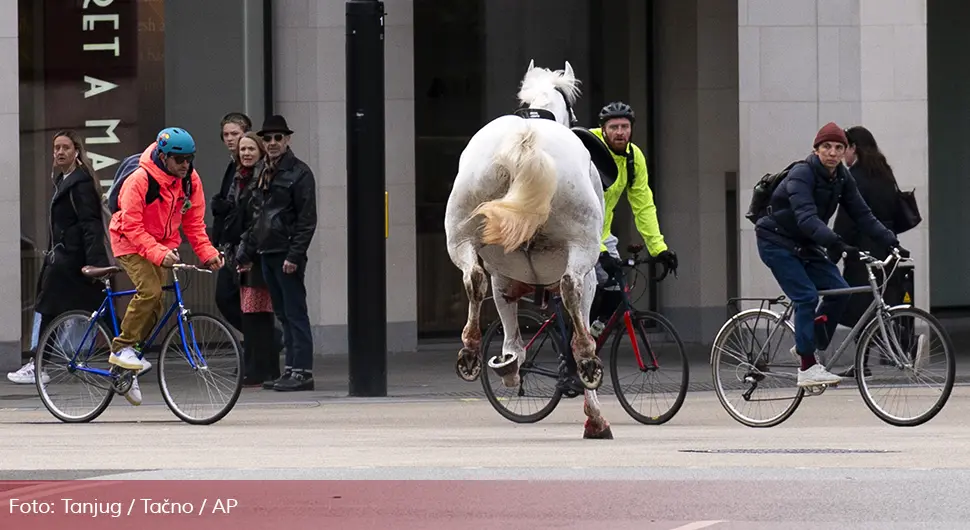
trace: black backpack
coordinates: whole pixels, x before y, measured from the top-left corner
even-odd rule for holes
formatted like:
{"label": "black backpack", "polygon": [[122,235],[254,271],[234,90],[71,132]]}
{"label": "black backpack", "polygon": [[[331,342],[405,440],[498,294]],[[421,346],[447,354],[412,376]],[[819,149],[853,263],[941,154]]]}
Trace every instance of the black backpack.
{"label": "black backpack", "polygon": [[[113,182],[106,195],[105,199],[109,217],[119,210],[118,197],[122,185],[127,178],[139,168],[139,160],[142,153],[135,153],[123,160],[116,172]],[[150,204],[160,197],[160,185],[148,172],[148,187],[145,197],[146,204]],[[182,185],[186,198],[190,197],[192,192],[191,174],[194,168],[190,166],[189,171],[189,176],[183,180]]]}
{"label": "black backpack", "polygon": [[808,163],[803,160],[798,160],[790,164],[783,170],[777,173],[771,174],[765,174],[756,184],[753,189],[753,193],[749,208],[745,216],[752,224],[756,224],[759,219],[768,215],[770,206],[771,197],[778,186],[784,179],[795,165],[801,163]]}

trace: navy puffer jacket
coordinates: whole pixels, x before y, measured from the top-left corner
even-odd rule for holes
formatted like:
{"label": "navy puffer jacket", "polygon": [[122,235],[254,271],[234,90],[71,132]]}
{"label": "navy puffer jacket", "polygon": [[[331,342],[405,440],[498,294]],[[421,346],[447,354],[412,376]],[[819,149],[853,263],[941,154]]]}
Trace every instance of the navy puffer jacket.
{"label": "navy puffer jacket", "polygon": [[760,219],[756,225],[756,235],[795,251],[815,249],[822,251],[838,243],[842,240],[827,224],[840,205],[856,224],[859,230],[886,248],[899,245],[895,235],[878,221],[859,192],[857,185],[847,168],[840,164],[834,176],[822,164],[818,156],[813,154],[806,159],[807,163],[795,165],[784,180],[778,185],[770,200],[771,213]]}

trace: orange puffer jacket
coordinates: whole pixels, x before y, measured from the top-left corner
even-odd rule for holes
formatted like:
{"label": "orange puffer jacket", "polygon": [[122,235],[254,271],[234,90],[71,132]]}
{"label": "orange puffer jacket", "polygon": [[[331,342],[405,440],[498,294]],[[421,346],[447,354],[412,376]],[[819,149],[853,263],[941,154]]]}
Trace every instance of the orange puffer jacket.
{"label": "orange puffer jacket", "polygon": [[[180,225],[194,252],[203,263],[219,255],[208,238],[204,219],[205,211],[205,197],[201,180],[194,168],[191,174],[192,188],[189,204],[185,204],[185,194],[178,178],[167,173],[157,166],[152,156],[157,144],[152,143],[141,155],[138,168],[127,177],[120,190],[118,197],[119,210],[112,216],[109,229],[111,244],[114,256],[138,254],[159,266],[168,252],[179,247],[181,240]],[[146,195],[149,183],[149,174],[160,184],[159,197],[146,205]]]}

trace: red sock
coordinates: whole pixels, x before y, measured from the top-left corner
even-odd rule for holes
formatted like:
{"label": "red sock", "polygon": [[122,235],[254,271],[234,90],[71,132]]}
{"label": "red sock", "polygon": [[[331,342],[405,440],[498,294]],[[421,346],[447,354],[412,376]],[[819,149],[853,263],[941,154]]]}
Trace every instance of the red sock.
{"label": "red sock", "polygon": [[815,357],[815,355],[800,355],[801,359],[801,370],[806,370],[817,364]]}

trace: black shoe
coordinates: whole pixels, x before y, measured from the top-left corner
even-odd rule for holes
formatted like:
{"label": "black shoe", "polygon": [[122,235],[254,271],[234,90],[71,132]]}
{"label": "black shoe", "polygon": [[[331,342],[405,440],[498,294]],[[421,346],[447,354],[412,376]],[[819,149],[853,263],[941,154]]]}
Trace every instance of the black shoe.
{"label": "black shoe", "polygon": [[291,371],[286,371],[281,377],[275,380],[267,381],[263,382],[262,388],[267,390],[271,390],[275,389],[276,385],[288,379],[291,375]]}
{"label": "black shoe", "polygon": [[294,372],[287,378],[282,379],[273,386],[273,389],[277,391],[301,391],[314,390],[314,382],[311,372]]}

